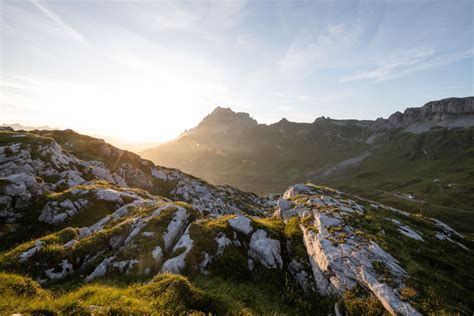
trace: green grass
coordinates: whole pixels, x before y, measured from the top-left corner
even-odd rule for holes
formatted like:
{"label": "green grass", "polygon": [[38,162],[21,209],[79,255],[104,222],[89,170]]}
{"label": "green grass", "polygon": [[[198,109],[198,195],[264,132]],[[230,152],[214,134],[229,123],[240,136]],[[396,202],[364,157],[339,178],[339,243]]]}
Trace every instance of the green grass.
{"label": "green grass", "polygon": [[[78,236],[78,229],[72,228],[67,228],[60,231],[39,238],[44,242],[43,248],[30,259],[32,260],[50,261],[52,255],[56,259],[57,250],[58,250],[57,246],[61,245]],[[19,255],[31,248],[35,245],[36,239],[20,245],[10,250],[0,254],[0,270],[15,271],[37,271],[39,267],[36,265],[29,265],[25,267],[18,262]]]}
{"label": "green grass", "polygon": [[184,277],[170,274],[159,275],[146,284],[135,283],[125,287],[109,286],[98,284],[85,285],[70,291],[63,291],[43,290],[34,280],[13,274],[0,273],[0,291],[2,295],[0,302],[0,314],[24,313],[41,314],[57,313],[62,314],[89,314],[93,312],[97,314],[190,314],[226,314],[228,307],[221,301],[211,296],[197,288]]}
{"label": "green grass", "polygon": [[278,239],[282,236],[282,233],[284,229],[285,225],[282,219],[273,217],[266,217],[264,218],[253,218],[252,225],[257,229],[259,228],[263,229],[269,233],[271,238],[272,237]]}
{"label": "green grass", "polygon": [[302,233],[300,227],[300,221],[299,217],[295,216],[289,219],[284,228],[284,234],[286,238],[298,238],[302,236]]}
{"label": "green grass", "polygon": [[[474,191],[474,153],[472,144],[474,129],[444,130],[425,133],[420,135],[401,132],[393,132],[385,137],[381,142],[379,147],[357,167],[325,180],[327,184],[349,193],[356,194],[407,211],[437,218],[445,222],[461,232],[474,235],[474,216],[472,198]],[[415,201],[394,195],[398,193],[402,195],[413,194],[418,199],[426,202]],[[431,155],[427,158],[423,150]],[[439,179],[439,183],[435,183],[435,179]]]}
{"label": "green grass", "polygon": [[162,196],[168,198],[172,198],[171,192],[174,190],[177,184],[177,181],[165,181],[152,176],[151,180],[153,184],[153,189],[150,190],[151,193]]}
{"label": "green grass", "polygon": [[307,258],[307,253],[306,248],[303,242],[303,234],[300,228],[300,221],[299,217],[295,216],[290,218],[286,224],[283,231],[285,236],[290,244],[290,250],[293,255],[297,257],[303,258]]}
{"label": "green grass", "polygon": [[97,314],[171,314],[176,315],[189,314],[204,315],[208,314],[219,315],[300,315],[304,314],[321,315],[326,315],[331,311],[334,301],[316,296],[306,297],[295,289],[287,288],[287,292],[282,292],[280,288],[272,288],[271,284],[246,282],[237,282],[217,277],[198,277],[190,282],[186,277],[170,274],[161,274],[154,277],[151,281],[144,283],[114,284],[95,283],[69,288],[61,288],[43,289],[34,281],[29,278],[14,274],[0,273],[0,291],[2,295],[0,302],[0,314],[25,313],[49,313],[70,314],[74,313],[89,314],[93,312]]}
{"label": "green grass", "polygon": [[[233,313],[244,312],[259,314],[295,315],[313,313],[327,313],[332,303],[332,298],[323,298],[313,293],[303,293],[301,288],[289,274],[286,265],[281,269],[268,269],[256,262],[253,272],[248,269],[248,255],[246,247],[229,244],[206,268],[208,274],[204,276],[198,273],[188,272],[192,277],[193,283],[228,303],[234,309]],[[203,259],[203,251],[215,256],[218,247],[215,239],[219,233],[224,233],[231,240],[234,233],[229,227],[228,220],[235,216],[231,215],[214,219],[206,219],[193,223],[190,230],[191,236],[195,243],[191,252],[186,259],[188,267],[196,267]],[[282,249],[288,249],[296,256],[300,256],[300,261],[309,267],[298,220],[291,220],[286,226],[281,219],[273,218],[266,218],[262,219],[252,218],[252,226],[256,229],[263,229],[269,233],[270,237],[279,240],[282,244]],[[248,244],[250,237],[243,234],[236,234],[241,245]],[[288,262],[287,252],[283,250],[284,262]],[[289,247],[285,246],[290,242]]]}
{"label": "green grass", "polygon": [[[15,143],[19,143],[23,145],[43,143],[49,143],[53,141],[52,139],[48,137],[44,137],[36,134],[25,132],[16,131],[14,132],[4,131],[0,131],[0,144],[5,145],[7,145]],[[21,137],[13,137],[18,134],[23,134],[27,136]]]}
{"label": "green grass", "polygon": [[352,289],[345,292],[342,299],[342,306],[345,313],[350,316],[357,316],[362,315],[373,316],[377,316],[382,315],[387,316],[391,315],[384,308],[378,299],[371,295],[361,288],[357,286]]}
{"label": "green grass", "polygon": [[316,295],[308,297],[301,293],[301,290],[294,287],[289,283],[285,289],[281,286],[275,287],[273,283],[257,282],[238,282],[227,278],[219,277],[200,276],[192,281],[199,288],[225,302],[229,309],[229,314],[270,315],[328,315],[333,306],[333,300],[330,298],[323,298]]}
{"label": "green grass", "polygon": [[205,218],[191,223],[189,231],[194,244],[192,249],[186,258],[186,264],[189,275],[193,275],[198,273],[198,265],[204,258],[204,252],[213,255],[217,253],[218,245],[215,239],[219,233],[223,233],[230,237],[233,232],[229,226],[228,220],[234,217],[234,215],[229,215],[216,218]]}

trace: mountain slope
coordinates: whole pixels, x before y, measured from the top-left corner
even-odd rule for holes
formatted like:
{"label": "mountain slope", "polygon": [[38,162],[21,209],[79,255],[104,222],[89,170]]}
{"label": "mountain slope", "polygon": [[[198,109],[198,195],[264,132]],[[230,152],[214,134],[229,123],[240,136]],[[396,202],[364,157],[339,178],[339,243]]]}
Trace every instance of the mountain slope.
{"label": "mountain slope", "polygon": [[[235,123],[239,128],[212,128],[212,112],[203,122],[206,131],[201,133],[201,125],[185,133],[175,141],[143,152],[143,156],[161,165],[175,167],[203,178],[213,183],[225,183],[250,191],[262,193],[283,191],[289,184],[297,182],[312,181],[332,186],[414,212],[440,217],[459,230],[473,235],[472,195],[474,188],[472,180],[474,161],[474,97],[462,98],[452,98],[430,102],[420,108],[409,108],[403,113],[398,112],[385,119],[378,119],[374,121],[337,120],[321,117],[310,123],[294,123],[284,119],[272,125]],[[249,118],[241,114],[230,115],[227,108],[227,115],[237,122],[248,122]]]}
{"label": "mountain slope", "polygon": [[74,313],[186,313],[195,312],[221,314],[368,314],[381,315],[385,313],[411,315],[441,312],[471,314],[474,310],[471,294],[474,290],[474,278],[469,272],[474,260],[472,250],[474,243],[441,222],[421,215],[414,215],[364,199],[321,186],[299,184],[291,187],[279,198],[275,196],[261,197],[226,186],[214,186],[174,169],[162,168],[129,152],[122,151],[99,140],[69,131],[48,131],[31,133],[4,131],[0,133],[1,246],[0,263],[0,288],[7,299],[0,301],[0,313]]}
{"label": "mountain slope", "polygon": [[[3,178],[0,186],[2,211],[0,216],[6,223],[15,222],[36,225],[41,232],[48,231],[49,227],[43,223],[54,225],[67,225],[70,220],[75,220],[83,224],[89,224],[96,216],[89,217],[88,211],[102,206],[106,207],[123,205],[152,198],[151,194],[158,194],[164,202],[169,199],[189,202],[196,209],[204,213],[221,214],[247,212],[254,214],[264,214],[269,205],[267,200],[250,193],[245,193],[228,186],[214,186],[177,170],[158,167],[149,161],[141,159],[138,155],[118,149],[98,139],[78,134],[72,131],[44,131],[37,134],[6,131],[1,133],[0,139],[3,145],[0,149],[0,174]],[[18,226],[20,230],[25,226],[12,224],[6,228],[5,238],[21,238],[22,232],[9,233],[9,229]],[[42,209],[39,221],[30,221],[31,209]],[[83,202],[90,199],[91,194],[95,196],[93,201]]]}

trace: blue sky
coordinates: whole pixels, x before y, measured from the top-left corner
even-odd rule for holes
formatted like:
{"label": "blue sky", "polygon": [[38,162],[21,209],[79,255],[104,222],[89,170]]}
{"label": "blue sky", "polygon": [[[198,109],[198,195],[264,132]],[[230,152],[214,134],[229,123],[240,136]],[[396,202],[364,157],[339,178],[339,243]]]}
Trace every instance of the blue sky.
{"label": "blue sky", "polygon": [[1,122],[6,123],[18,122],[28,125],[47,125],[131,141],[161,141],[174,138],[184,130],[195,125],[217,105],[249,113],[261,123],[273,123],[284,117],[290,120],[310,122],[322,115],[337,118],[376,119],[411,106],[420,106],[429,101],[446,97],[473,95],[474,52],[473,1],[186,1],[160,2],[124,1],[9,1],[1,0]]}

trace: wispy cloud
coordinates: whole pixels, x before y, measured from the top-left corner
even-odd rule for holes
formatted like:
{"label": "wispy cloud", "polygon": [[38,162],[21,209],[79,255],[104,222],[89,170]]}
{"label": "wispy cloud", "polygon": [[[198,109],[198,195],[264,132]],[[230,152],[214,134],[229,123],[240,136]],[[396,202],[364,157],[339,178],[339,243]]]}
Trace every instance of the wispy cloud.
{"label": "wispy cloud", "polygon": [[309,71],[318,66],[322,66],[325,60],[333,54],[337,53],[341,50],[350,48],[357,40],[361,32],[361,28],[360,24],[356,23],[351,25],[329,25],[326,32],[318,36],[315,40],[311,40],[307,35],[299,38],[291,45],[284,56],[278,63],[279,68],[284,72],[294,72]]}
{"label": "wispy cloud", "polygon": [[38,0],[31,0],[32,3],[40,10],[51,20],[59,27],[67,33],[70,37],[72,39],[86,46],[91,46],[91,45],[80,32],[75,29],[63,21],[63,19],[52,10],[45,5],[40,3]]}
{"label": "wispy cloud", "polygon": [[331,102],[337,100],[341,98],[340,94],[337,95],[329,94],[322,96],[315,96],[303,94],[286,94],[278,92],[273,94],[275,95],[275,96],[281,99],[289,101],[293,103],[297,102],[300,103],[310,103],[308,104],[326,103]]}
{"label": "wispy cloud", "polygon": [[151,2],[147,3],[139,2],[131,6],[133,10],[142,11],[145,6],[149,12],[140,13],[139,16],[146,17],[147,26],[159,31],[183,31],[203,35],[220,30],[224,30],[233,25],[239,20],[242,11],[246,5],[246,0],[217,1],[211,0],[205,0],[197,2],[177,0],[178,1],[160,1],[155,3]]}
{"label": "wispy cloud", "polygon": [[471,89],[474,93],[474,83],[470,85],[449,86],[445,86],[429,88],[419,89],[414,89],[408,91],[419,92],[438,91],[454,90],[458,90]]}
{"label": "wispy cloud", "polygon": [[449,53],[440,54],[436,54],[433,49],[419,49],[380,61],[370,70],[357,73],[340,79],[340,83],[344,83],[361,80],[376,80],[376,81],[400,77],[411,73],[444,65],[463,59],[473,57],[474,55],[474,49],[470,49],[466,50]]}

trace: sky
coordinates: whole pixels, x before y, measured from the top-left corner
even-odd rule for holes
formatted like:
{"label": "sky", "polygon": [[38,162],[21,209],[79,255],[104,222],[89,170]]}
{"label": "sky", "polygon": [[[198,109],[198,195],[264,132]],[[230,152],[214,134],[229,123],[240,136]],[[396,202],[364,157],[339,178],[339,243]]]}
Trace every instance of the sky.
{"label": "sky", "polygon": [[423,1],[406,0],[392,1],[248,1],[243,0],[197,1],[160,1],[0,0],[1,19],[0,110],[0,123],[18,123],[31,126],[47,125],[129,142],[159,142],[173,139],[186,129],[193,127],[217,106],[229,107],[236,111],[247,112],[261,123],[273,123],[284,117],[291,121],[312,122],[317,117],[368,119],[388,116],[395,111],[422,105],[426,102],[452,96],[461,97],[474,95],[474,2],[469,0]]}

